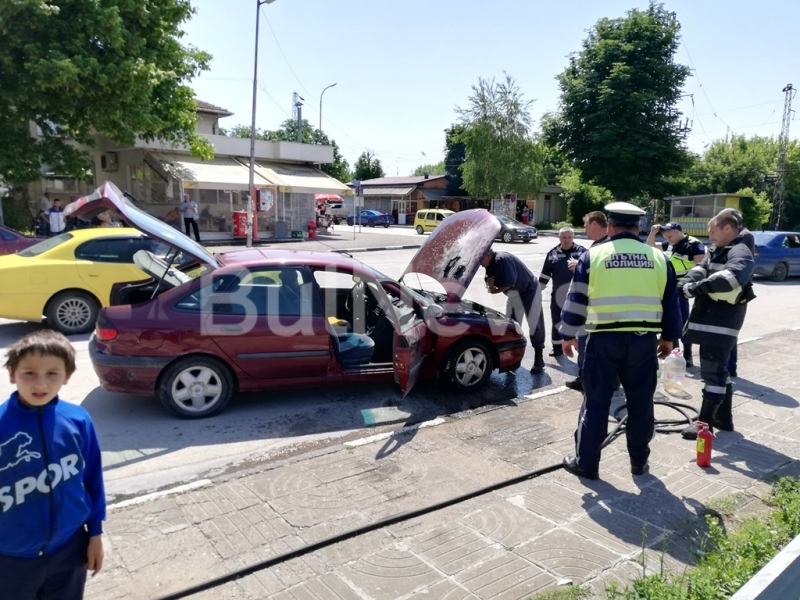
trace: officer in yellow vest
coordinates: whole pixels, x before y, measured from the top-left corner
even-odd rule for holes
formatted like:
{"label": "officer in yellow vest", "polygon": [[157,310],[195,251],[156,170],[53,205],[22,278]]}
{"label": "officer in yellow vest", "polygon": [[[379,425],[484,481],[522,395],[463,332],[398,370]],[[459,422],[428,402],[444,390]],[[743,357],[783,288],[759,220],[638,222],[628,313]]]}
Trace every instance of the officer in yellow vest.
{"label": "officer in yellow vest", "polygon": [[[653,225],[646,243],[653,247],[659,247],[666,252],[671,246],[670,262],[674,268],[679,288],[681,287],[682,279],[691,268],[701,263],[705,256],[705,248],[702,242],[695,238],[684,234],[681,225],[675,222],[671,222],[664,225]],[[684,327],[689,318],[689,301],[683,294],[679,294],[679,304]],[[689,368],[693,366],[692,344],[683,343],[683,355]],[[657,232],[661,232],[666,241],[660,244],[655,241]],[[674,340],[676,348],[679,340]]]}
{"label": "officer in yellow vest", "polygon": [[614,389],[614,379],[618,376],[626,395],[628,417],[626,435],[632,475],[648,472],[649,443],[654,433],[654,416],[653,397],[657,383],[657,358],[666,356],[672,351],[672,341],[680,337],[682,328],[674,269],[661,252],[641,242],[638,237],[640,216],[645,212],[630,203],[616,202],[607,206],[609,239],[606,243],[594,246],[579,259],[562,316],[563,351],[570,358],[577,347],[576,335],[584,327],[588,334],[583,367],[584,398],[576,433],[576,455],[564,457],[563,464],[567,471],[586,478],[597,479],[602,444],[607,435],[609,410]]}

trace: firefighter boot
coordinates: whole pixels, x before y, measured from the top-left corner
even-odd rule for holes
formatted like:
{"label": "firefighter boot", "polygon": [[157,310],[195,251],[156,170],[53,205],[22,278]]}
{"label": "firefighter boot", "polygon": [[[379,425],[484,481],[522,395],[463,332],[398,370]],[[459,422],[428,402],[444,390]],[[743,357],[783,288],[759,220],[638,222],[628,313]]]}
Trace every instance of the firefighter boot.
{"label": "firefighter boot", "polygon": [[721,404],[714,417],[713,426],[722,431],[734,431],[734,428],[732,414],[732,384],[727,384],[725,398]]}
{"label": "firefighter boot", "polygon": [[[706,397],[704,392],[700,413],[697,420],[708,424],[709,431],[713,431],[714,418],[720,404],[712,399]],[[699,429],[693,422],[681,432],[682,438],[689,440],[696,440]]]}
{"label": "firefighter boot", "polygon": [[535,375],[543,373],[545,364],[543,356],[543,348],[535,348],[535,357],[533,365],[530,372]]}

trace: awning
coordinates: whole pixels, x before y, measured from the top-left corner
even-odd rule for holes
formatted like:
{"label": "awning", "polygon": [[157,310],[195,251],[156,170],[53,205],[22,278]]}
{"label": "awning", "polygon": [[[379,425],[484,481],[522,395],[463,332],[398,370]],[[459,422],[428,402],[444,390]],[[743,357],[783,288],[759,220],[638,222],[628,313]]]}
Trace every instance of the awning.
{"label": "awning", "polygon": [[409,187],[363,187],[363,192],[365,197],[370,196],[396,196],[403,197],[411,193],[415,189],[414,185]]}
{"label": "awning", "polygon": [[[180,159],[166,159],[165,165],[171,172],[173,176],[181,180],[185,189],[197,189],[243,191],[249,191],[249,170],[236,160],[228,158],[217,158],[207,161],[181,156]],[[254,175],[254,185],[258,187],[271,185],[271,181],[264,180],[257,171]]]}
{"label": "awning", "polygon": [[341,195],[352,195],[352,190],[343,183],[319,170],[309,166],[256,161],[256,173],[270,184],[278,186],[280,190],[298,193],[329,193]]}
{"label": "awning", "polygon": [[443,199],[447,194],[447,189],[442,189],[432,188],[428,189],[424,188],[420,188],[420,191],[426,200],[434,201],[438,201]]}

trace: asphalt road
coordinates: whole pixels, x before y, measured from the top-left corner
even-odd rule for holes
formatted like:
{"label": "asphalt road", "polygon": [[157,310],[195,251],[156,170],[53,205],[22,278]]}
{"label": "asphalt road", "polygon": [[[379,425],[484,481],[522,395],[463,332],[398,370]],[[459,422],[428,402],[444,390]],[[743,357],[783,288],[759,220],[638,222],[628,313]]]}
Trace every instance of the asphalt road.
{"label": "asphalt road", "polygon": [[[72,340],[78,352],[78,371],[62,392],[63,398],[86,406],[96,423],[103,451],[107,489],[112,500],[132,496],[310,450],[386,426],[395,428],[435,417],[502,404],[537,390],[559,386],[577,371],[573,362],[562,358],[560,363],[549,357],[545,374],[534,378],[527,372],[533,358],[530,347],[518,374],[494,375],[487,389],[477,397],[459,396],[432,382],[421,384],[404,400],[394,384],[283,390],[278,392],[240,394],[221,415],[198,421],[179,420],[163,409],[156,398],[108,393],[100,388],[87,355],[88,336],[75,336]],[[800,306],[796,301],[799,278],[779,284],[756,280],[757,300],[750,305],[741,340],[800,326]],[[356,257],[391,277],[399,278],[415,250],[358,253]],[[508,245],[499,243],[494,247],[515,252],[538,274],[547,251],[556,244],[555,238],[541,238],[537,243]],[[39,325],[0,320],[0,350]],[[504,297],[486,293],[480,272],[466,294],[466,298],[503,310]],[[393,228],[376,232],[396,240],[420,238],[409,229]],[[0,381],[0,396],[6,397],[13,389],[6,377]],[[545,293],[545,321],[549,329],[549,293]],[[439,285],[433,281],[422,281],[425,287]],[[419,283],[414,276],[410,284]]]}

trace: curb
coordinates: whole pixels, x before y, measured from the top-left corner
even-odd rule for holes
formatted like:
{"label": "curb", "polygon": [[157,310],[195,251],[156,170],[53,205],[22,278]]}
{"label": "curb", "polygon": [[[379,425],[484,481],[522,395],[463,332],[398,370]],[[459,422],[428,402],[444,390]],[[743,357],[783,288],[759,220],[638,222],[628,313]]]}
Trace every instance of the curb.
{"label": "curb", "polygon": [[378,247],[365,247],[342,249],[334,249],[330,252],[348,254],[358,252],[387,251],[413,249],[419,249],[423,244],[411,244],[409,245],[401,245]]}

